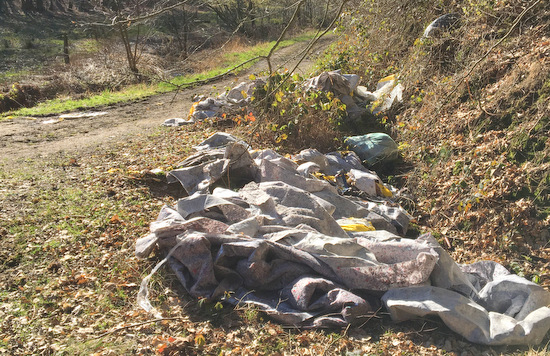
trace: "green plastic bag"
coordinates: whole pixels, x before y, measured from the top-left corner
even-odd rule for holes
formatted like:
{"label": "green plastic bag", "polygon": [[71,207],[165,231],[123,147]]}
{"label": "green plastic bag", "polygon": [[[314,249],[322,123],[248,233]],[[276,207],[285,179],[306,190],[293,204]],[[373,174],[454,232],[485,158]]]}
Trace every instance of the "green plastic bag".
{"label": "green plastic bag", "polygon": [[399,157],[398,147],[394,140],[389,135],[382,133],[371,133],[364,135],[347,137],[344,142],[349,148],[357,154],[364,164],[371,166],[380,162],[389,162],[395,160]]}

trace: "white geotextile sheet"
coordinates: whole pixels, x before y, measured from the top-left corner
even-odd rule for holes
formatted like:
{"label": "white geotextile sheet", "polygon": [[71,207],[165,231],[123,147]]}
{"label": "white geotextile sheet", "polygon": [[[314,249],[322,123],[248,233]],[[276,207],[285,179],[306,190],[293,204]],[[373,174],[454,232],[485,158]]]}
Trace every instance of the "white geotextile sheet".
{"label": "white geotextile sheet", "polygon": [[[178,201],[174,208],[165,207],[151,227],[151,233],[136,243],[136,254],[144,259],[157,246],[169,256],[166,260],[191,296],[217,299],[225,297],[232,304],[252,303],[282,323],[302,327],[342,326],[363,322],[383,304],[396,322],[431,315],[437,315],[453,330],[472,342],[490,345],[540,344],[550,327],[550,293],[540,286],[510,273],[496,262],[482,261],[468,265],[457,265],[431,235],[424,235],[414,240],[397,236],[406,231],[409,217],[403,209],[386,200],[375,203],[340,194],[339,189],[323,180],[300,175],[297,163],[272,151],[249,152],[245,146],[232,142],[224,149],[206,150],[202,158],[198,156],[186,161],[187,166],[170,173],[170,177],[179,181],[191,195]],[[370,220],[377,231],[348,231],[340,227],[337,220],[344,217],[364,218]],[[327,172],[337,170],[335,158],[306,151],[300,158],[308,157]],[[239,189],[213,188],[229,176],[242,183]],[[148,310],[153,310],[147,299],[147,278],[139,292],[139,303]],[[350,169],[350,163],[342,159],[340,168]]]}

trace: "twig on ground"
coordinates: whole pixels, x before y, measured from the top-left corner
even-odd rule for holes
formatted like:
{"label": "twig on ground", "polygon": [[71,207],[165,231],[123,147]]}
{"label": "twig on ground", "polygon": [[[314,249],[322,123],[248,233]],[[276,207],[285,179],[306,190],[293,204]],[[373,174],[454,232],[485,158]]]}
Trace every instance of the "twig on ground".
{"label": "twig on ground", "polygon": [[378,314],[382,309],[382,307],[380,307],[370,316],[369,317],[366,321],[359,326],[359,329],[363,328],[368,322],[374,318],[381,318],[378,315]]}
{"label": "twig on ground", "polygon": [[438,329],[438,327],[436,327],[429,329],[424,329],[427,323],[425,322],[422,326],[420,330],[418,331],[413,331],[405,333],[402,334],[405,335],[412,335],[410,334],[422,335],[419,333],[425,332],[429,332],[434,331]]}

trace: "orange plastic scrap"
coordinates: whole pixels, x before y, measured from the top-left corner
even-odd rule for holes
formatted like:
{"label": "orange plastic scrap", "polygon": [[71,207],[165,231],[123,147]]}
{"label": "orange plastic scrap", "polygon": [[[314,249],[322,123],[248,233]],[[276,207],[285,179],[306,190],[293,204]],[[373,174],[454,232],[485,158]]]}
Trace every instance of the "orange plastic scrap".
{"label": "orange plastic scrap", "polygon": [[198,101],[196,102],[194,102],[191,107],[189,112],[188,117],[189,120],[193,118],[194,113],[196,112],[196,108],[199,103]]}

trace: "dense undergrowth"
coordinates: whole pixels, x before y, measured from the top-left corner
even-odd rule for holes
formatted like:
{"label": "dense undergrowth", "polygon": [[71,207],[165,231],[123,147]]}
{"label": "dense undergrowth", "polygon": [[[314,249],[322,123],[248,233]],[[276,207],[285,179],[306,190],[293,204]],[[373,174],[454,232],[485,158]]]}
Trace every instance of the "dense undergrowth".
{"label": "dense undergrowth", "polygon": [[[403,105],[387,115],[387,131],[399,141],[405,166],[415,168],[393,173],[392,180],[407,188],[414,201],[410,206],[420,230],[433,231],[458,261],[470,262],[480,259],[493,259],[505,264],[515,272],[546,286],[550,285],[548,258],[550,250],[550,144],[548,140],[550,124],[550,42],[547,34],[550,27],[550,8],[546,2],[508,1],[469,2],[465,1],[416,2],[367,1],[360,3],[343,18],[340,29],[343,38],[330,49],[324,61],[326,67],[360,74],[366,86],[373,86],[377,80],[388,74],[397,74],[406,89]],[[421,38],[425,27],[432,19],[447,13],[462,14],[459,27],[435,37]]]}

